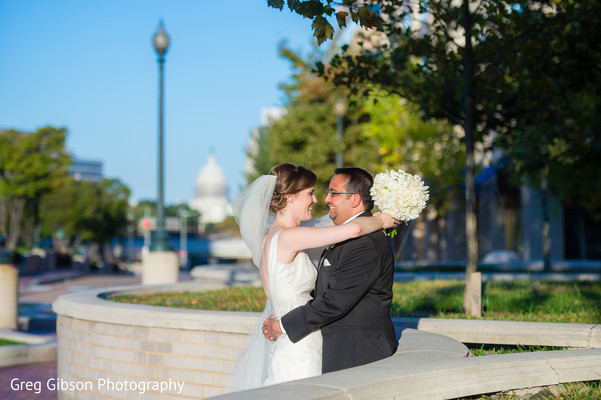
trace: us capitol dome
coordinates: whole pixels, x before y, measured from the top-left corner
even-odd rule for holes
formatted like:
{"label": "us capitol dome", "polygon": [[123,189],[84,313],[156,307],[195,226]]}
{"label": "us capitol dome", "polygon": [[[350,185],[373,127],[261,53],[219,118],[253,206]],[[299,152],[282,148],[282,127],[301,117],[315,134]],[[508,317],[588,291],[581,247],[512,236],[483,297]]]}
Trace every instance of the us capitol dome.
{"label": "us capitol dome", "polygon": [[222,222],[227,216],[231,215],[231,207],[228,201],[227,186],[225,176],[223,170],[217,163],[214,154],[210,154],[206,165],[200,169],[196,183],[195,194],[195,198],[190,202],[190,207],[200,212],[200,223],[202,224]]}

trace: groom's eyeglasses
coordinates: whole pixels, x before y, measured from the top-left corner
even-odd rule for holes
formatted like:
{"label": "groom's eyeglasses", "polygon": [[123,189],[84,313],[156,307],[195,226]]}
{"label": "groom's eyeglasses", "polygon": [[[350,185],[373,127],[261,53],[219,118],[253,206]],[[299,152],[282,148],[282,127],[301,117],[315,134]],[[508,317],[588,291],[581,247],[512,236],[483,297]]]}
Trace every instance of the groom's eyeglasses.
{"label": "groom's eyeglasses", "polygon": [[356,194],[358,193],[350,192],[344,192],[334,191],[330,189],[328,189],[328,192],[330,196],[332,196],[342,194]]}

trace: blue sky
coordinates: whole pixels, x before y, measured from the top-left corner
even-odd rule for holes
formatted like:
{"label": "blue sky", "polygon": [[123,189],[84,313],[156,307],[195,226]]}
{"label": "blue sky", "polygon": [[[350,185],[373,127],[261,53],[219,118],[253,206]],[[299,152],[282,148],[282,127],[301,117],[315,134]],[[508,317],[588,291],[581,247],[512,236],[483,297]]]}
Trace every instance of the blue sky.
{"label": "blue sky", "polygon": [[290,79],[291,71],[289,63],[278,56],[278,44],[285,39],[292,49],[308,52],[312,42],[311,21],[288,11],[269,8],[266,0],[210,1],[206,0],[0,0],[0,128],[33,131],[45,125],[68,128],[67,148],[78,158],[103,161],[105,176],[119,179],[132,189],[132,200],[156,199],[158,130],[158,70],[157,57],[151,42],[161,19],[171,40],[165,63],[165,200],[167,204],[192,200],[197,176],[212,150],[225,173],[230,196],[234,196],[244,184],[245,146],[252,128],[260,125],[261,109],[283,105],[283,95],[277,85]]}

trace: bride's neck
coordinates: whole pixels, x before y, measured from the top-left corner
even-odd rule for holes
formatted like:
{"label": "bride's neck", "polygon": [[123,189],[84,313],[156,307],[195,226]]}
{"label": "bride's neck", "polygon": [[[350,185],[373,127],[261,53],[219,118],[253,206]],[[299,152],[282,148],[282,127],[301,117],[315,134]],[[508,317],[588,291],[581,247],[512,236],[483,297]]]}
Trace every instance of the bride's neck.
{"label": "bride's neck", "polygon": [[291,213],[281,212],[277,212],[275,220],[273,226],[275,226],[279,228],[289,228],[296,227],[300,225],[300,221],[298,221]]}

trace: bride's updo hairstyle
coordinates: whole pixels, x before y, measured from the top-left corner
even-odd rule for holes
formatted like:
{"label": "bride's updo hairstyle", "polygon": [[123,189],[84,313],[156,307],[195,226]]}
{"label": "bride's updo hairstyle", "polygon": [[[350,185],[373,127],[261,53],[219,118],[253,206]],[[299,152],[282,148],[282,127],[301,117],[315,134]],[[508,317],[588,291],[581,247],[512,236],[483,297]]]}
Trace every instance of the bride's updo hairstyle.
{"label": "bride's updo hairstyle", "polygon": [[316,175],[311,171],[301,166],[290,163],[282,163],[276,165],[270,170],[269,174],[277,177],[276,183],[270,205],[270,211],[275,212],[282,210],[287,205],[286,195],[294,195],[307,188],[315,186],[317,179]]}

